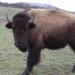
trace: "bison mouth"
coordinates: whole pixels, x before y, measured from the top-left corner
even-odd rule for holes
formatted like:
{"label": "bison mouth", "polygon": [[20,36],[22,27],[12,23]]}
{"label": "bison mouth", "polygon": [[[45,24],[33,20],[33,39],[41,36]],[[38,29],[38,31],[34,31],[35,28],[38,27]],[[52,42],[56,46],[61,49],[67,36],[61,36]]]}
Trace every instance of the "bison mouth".
{"label": "bison mouth", "polygon": [[17,48],[22,52],[27,52],[27,48]]}
{"label": "bison mouth", "polygon": [[15,46],[22,52],[27,52],[27,47],[25,47],[15,43]]}

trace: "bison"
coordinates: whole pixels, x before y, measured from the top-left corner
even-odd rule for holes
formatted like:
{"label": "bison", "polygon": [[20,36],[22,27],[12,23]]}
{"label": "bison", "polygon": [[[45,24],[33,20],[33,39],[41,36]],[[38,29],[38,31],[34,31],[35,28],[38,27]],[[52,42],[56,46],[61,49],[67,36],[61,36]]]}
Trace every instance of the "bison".
{"label": "bison", "polygon": [[[27,64],[27,66],[25,70],[22,74],[23,75],[30,75],[30,73],[33,69],[33,68],[40,60],[41,50],[45,48],[51,49],[53,50],[65,47],[68,44],[73,50],[75,53],[75,14],[74,14],[67,12],[54,10],[44,9],[32,9],[28,11],[27,12],[23,11],[16,14],[14,16],[12,19],[12,21],[9,21],[6,25],[6,26],[8,29],[12,29],[13,34],[16,47],[21,51],[24,52],[28,51]],[[72,71],[75,72],[75,65]]]}

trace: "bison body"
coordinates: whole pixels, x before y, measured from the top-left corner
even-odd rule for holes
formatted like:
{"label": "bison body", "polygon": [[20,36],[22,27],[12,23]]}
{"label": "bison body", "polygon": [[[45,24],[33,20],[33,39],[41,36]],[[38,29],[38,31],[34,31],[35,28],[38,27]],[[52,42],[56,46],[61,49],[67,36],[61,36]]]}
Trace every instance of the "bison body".
{"label": "bison body", "polygon": [[[15,42],[15,45],[23,52],[27,51],[28,48],[28,54],[27,65],[26,69],[22,75],[29,75],[29,72],[31,72],[35,64],[36,65],[39,61],[40,59],[41,49],[47,48],[55,50],[54,49],[64,48],[62,47],[64,47],[68,44],[69,44],[71,48],[75,51],[75,15],[71,13],[65,12],[56,11],[56,10],[41,9],[37,10],[39,9],[33,9],[27,12],[22,12],[18,13],[13,17],[12,22],[7,23],[6,26],[8,28],[12,28]],[[30,21],[32,17],[33,13],[35,16],[34,21]],[[75,71],[75,67],[74,66],[73,71]]]}

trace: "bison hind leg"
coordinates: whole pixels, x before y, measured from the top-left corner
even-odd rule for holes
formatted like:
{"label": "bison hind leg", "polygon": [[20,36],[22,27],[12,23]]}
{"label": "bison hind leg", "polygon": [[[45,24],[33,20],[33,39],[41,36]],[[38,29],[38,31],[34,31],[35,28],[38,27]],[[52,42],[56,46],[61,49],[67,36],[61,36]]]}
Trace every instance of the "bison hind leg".
{"label": "bison hind leg", "polygon": [[73,43],[69,43],[69,45],[72,49],[74,53],[75,51],[75,43],[71,42]]}
{"label": "bison hind leg", "polygon": [[[69,44],[72,49],[74,53],[75,51],[75,42],[71,41],[73,42],[69,43]],[[72,72],[74,72],[75,74],[75,63],[72,70]]]}

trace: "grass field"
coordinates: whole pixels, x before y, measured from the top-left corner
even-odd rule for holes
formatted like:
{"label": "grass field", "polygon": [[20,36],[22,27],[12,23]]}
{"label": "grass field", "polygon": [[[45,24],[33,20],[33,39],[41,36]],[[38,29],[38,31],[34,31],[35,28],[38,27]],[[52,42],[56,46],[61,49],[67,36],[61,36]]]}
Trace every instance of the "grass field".
{"label": "grass field", "polygon": [[[12,8],[0,7],[0,75],[20,75],[24,70],[26,65],[27,53],[21,53],[14,45],[13,37],[12,35],[12,31],[5,28],[4,25],[6,22],[6,15],[5,17],[6,12],[8,13],[10,20],[14,14],[19,11],[24,10],[22,9],[18,9],[14,8],[16,9]],[[54,51],[46,49],[45,49],[42,51],[41,60],[39,64],[35,67],[32,73],[32,75],[75,75],[75,73],[72,73],[71,71],[73,67],[73,65],[75,62],[75,56],[74,52],[72,52],[71,48],[68,46],[64,47],[66,48],[61,49],[56,51],[56,50]]]}

